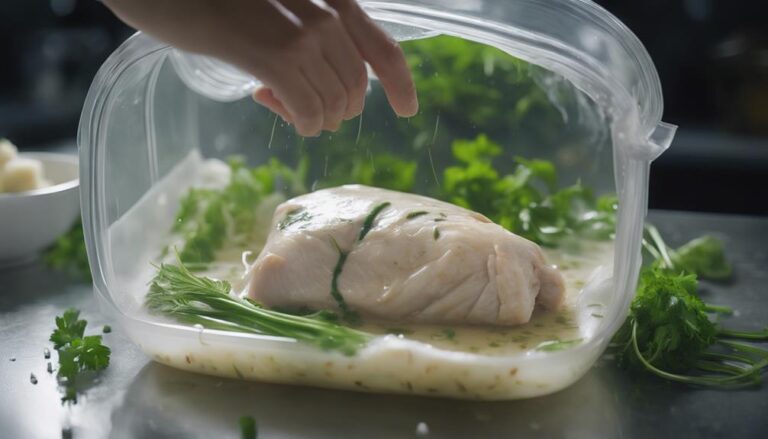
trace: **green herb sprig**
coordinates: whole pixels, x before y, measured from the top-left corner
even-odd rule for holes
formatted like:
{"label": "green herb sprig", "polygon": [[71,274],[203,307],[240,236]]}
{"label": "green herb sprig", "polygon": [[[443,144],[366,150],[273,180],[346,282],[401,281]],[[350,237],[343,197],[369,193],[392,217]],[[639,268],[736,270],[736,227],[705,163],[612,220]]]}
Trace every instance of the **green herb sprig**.
{"label": "green herb sprig", "polygon": [[455,140],[452,147],[453,155],[461,164],[444,169],[443,196],[450,202],[484,214],[510,231],[542,245],[557,246],[565,237],[574,236],[581,238],[606,239],[612,236],[615,230],[615,213],[617,206],[615,195],[595,198],[590,189],[578,182],[570,186],[558,189],[557,173],[554,165],[546,160],[516,158],[517,166],[511,174],[503,175],[493,166],[493,159],[501,154],[502,148],[483,134],[472,140]]}
{"label": "green herb sprig", "polygon": [[768,327],[761,331],[734,331],[712,321],[710,313],[731,313],[730,308],[706,304],[697,296],[698,276],[722,279],[732,271],[724,256],[722,243],[711,237],[698,238],[676,250],[668,248],[655,226],[647,226],[644,246],[655,259],[653,263],[642,271],[636,296],[632,302],[628,318],[613,339],[613,346],[617,351],[619,364],[631,369],[648,371],[665,379],[700,386],[725,388],[749,386],[760,382],[762,372],[768,368],[768,350],[740,342],[735,340],[768,341]]}
{"label": "green herb sprig", "polygon": [[59,237],[51,247],[47,249],[44,256],[44,260],[47,265],[52,268],[72,275],[77,278],[87,282],[91,282],[91,275],[84,237],[82,222],[79,219],[70,229],[67,233]]}
{"label": "green herb sprig", "polygon": [[200,268],[214,260],[216,251],[222,247],[227,239],[235,235],[248,237],[254,232],[253,227],[257,219],[257,206],[266,196],[279,191],[291,196],[306,192],[304,185],[308,163],[304,160],[300,161],[296,169],[291,168],[274,158],[265,164],[254,168],[247,168],[242,160],[235,158],[229,160],[231,175],[229,183],[222,189],[201,189],[193,188],[182,198],[172,232],[183,235],[185,243],[179,254],[182,261]]}
{"label": "green herb sprig", "polygon": [[177,265],[169,264],[160,265],[146,297],[146,306],[152,311],[175,319],[184,323],[201,325],[205,328],[266,335],[288,337],[317,346],[326,350],[334,350],[347,355],[353,355],[374,336],[369,334],[336,324],[331,313],[321,312],[305,316],[297,316],[263,308],[261,305],[249,299],[240,299],[230,294],[231,287],[228,282],[194,275],[181,262]]}
{"label": "green herb sprig", "polygon": [[64,385],[66,395],[62,398],[62,402],[77,402],[76,384],[77,377],[84,371],[100,371],[109,366],[111,352],[110,348],[102,344],[102,335],[84,336],[87,321],[79,318],[80,311],[72,308],[66,310],[62,316],[56,317],[56,328],[49,338],[58,352],[58,370],[57,375]]}

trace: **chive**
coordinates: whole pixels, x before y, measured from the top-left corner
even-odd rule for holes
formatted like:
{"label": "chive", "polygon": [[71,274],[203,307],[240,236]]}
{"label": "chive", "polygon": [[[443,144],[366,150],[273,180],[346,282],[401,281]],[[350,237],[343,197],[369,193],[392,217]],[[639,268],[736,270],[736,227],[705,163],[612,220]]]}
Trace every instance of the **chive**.
{"label": "chive", "polygon": [[368,215],[365,219],[357,241],[362,241],[365,236],[369,233],[377,216],[382,210],[391,205],[391,202],[383,202],[375,207]]}
{"label": "chive", "polygon": [[433,234],[434,240],[435,240],[439,239],[440,235],[440,232],[438,228],[436,227],[434,230]]}
{"label": "chive", "polygon": [[354,355],[358,348],[370,340],[372,335],[333,323],[317,316],[296,316],[266,309],[252,300],[236,298],[230,295],[231,285],[227,282],[194,275],[183,264],[177,265],[161,264],[146,297],[146,305],[149,310],[169,316],[183,323],[201,325],[206,328],[255,334],[289,337],[299,341],[312,344],[324,350],[335,350],[347,355]]}
{"label": "chive", "polygon": [[406,219],[411,220],[409,219],[413,219],[423,215],[427,215],[429,213],[426,211],[415,211],[417,212],[412,212],[407,215],[406,214]]}
{"label": "chive", "polygon": [[352,314],[343,296],[338,288],[338,279],[342,271],[348,255],[348,253],[341,250],[337,242],[333,240],[335,246],[339,253],[338,259],[333,271],[330,294],[334,299],[341,310],[345,318],[349,318]]}

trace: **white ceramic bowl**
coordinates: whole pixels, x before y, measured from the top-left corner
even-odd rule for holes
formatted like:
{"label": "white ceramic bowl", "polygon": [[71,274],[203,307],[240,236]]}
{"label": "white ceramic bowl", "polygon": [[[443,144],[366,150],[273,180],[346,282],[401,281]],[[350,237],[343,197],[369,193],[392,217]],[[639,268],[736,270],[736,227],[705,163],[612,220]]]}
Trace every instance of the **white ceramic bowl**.
{"label": "white ceramic bowl", "polygon": [[79,193],[79,177],[78,158],[74,155],[49,153],[21,153],[20,156],[39,160],[42,164],[44,177],[52,182],[52,186],[30,191],[15,193],[0,193],[0,266],[14,265],[30,260],[41,251],[53,243],[74,224],[80,212]]}

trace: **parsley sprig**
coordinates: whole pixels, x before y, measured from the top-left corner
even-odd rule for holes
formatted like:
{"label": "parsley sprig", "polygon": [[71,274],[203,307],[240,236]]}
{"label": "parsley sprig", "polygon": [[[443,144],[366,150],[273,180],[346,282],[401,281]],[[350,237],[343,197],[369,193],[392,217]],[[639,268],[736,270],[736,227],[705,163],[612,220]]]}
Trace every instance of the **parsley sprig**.
{"label": "parsley sprig", "polygon": [[229,162],[231,176],[228,185],[221,189],[209,189],[191,188],[182,199],[172,231],[183,236],[185,243],[179,254],[182,261],[201,267],[214,260],[216,251],[220,249],[228,239],[238,236],[248,237],[254,232],[253,228],[257,218],[257,206],[267,196],[278,191],[290,196],[305,192],[304,184],[307,162],[302,160],[295,170],[274,158],[265,164],[254,168],[248,168],[243,161],[233,157]]}
{"label": "parsley sprig", "polygon": [[63,402],[76,402],[76,380],[81,373],[88,371],[99,371],[108,367],[111,353],[110,348],[102,344],[102,335],[84,336],[87,321],[79,318],[81,311],[71,308],[65,311],[63,315],[56,317],[56,328],[50,336],[50,340],[58,354],[58,369],[57,376],[65,388],[65,395],[62,399]]}
{"label": "parsley sprig", "polygon": [[557,173],[553,162],[537,159],[515,158],[516,166],[513,172],[504,175],[493,165],[493,159],[502,154],[502,148],[483,134],[472,140],[455,140],[452,146],[453,156],[460,163],[444,170],[443,196],[450,202],[484,214],[510,231],[542,245],[557,246],[564,238],[576,236],[591,239],[607,239],[615,232],[615,212],[617,205],[615,196],[595,197],[591,190],[579,182],[559,189]]}
{"label": "parsley sprig", "polygon": [[711,319],[713,313],[730,314],[730,308],[707,304],[697,295],[698,285],[697,276],[722,280],[732,271],[725,257],[722,243],[713,237],[698,238],[676,250],[668,248],[655,227],[648,225],[643,245],[656,260],[642,271],[636,296],[632,302],[628,318],[613,339],[613,345],[617,352],[620,365],[637,370],[645,370],[669,380],[695,385],[720,388],[743,387],[760,382],[762,372],[768,368],[768,350],[737,340],[768,341],[768,327],[761,331],[738,331],[726,328]]}

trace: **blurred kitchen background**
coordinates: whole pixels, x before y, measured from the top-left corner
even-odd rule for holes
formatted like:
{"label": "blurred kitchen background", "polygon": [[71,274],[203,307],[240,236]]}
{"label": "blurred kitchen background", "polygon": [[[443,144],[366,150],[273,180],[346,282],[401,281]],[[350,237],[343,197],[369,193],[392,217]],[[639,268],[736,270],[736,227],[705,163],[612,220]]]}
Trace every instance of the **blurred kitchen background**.
{"label": "blurred kitchen background", "polygon": [[[664,120],[679,125],[680,129],[671,149],[653,164],[650,197],[651,208],[768,215],[768,36],[768,7],[761,0],[598,0],[600,4],[619,17],[644,43],[658,69],[664,91],[665,105]],[[120,22],[99,2],[92,0],[26,0],[22,1],[0,1],[0,96],[0,137],[7,137],[22,148],[72,141],[76,135],[79,114],[90,82],[101,63],[133,31]]]}

